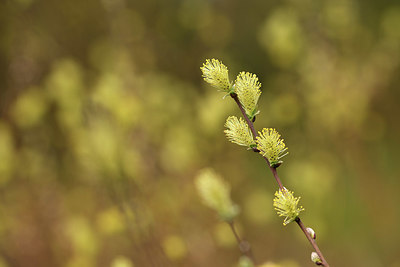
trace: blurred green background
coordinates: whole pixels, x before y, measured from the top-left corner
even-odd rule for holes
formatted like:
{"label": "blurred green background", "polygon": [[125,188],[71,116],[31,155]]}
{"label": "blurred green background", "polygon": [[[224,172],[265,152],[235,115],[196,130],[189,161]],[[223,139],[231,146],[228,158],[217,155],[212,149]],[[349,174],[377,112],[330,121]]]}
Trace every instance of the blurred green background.
{"label": "blurred green background", "polygon": [[290,151],[279,171],[284,185],[302,197],[301,204],[306,208],[301,220],[316,231],[318,244],[332,266],[399,266],[400,214],[399,118],[400,6],[397,1],[311,0],[258,1],[196,0],[61,0],[2,0],[0,9],[0,266],[108,266],[117,267],[150,266],[237,266],[240,254],[228,226],[220,222],[213,211],[202,205],[194,187],[193,179],[202,167],[212,167],[232,185],[232,199],[242,208],[237,223],[241,233],[252,245],[257,263],[272,262],[287,266],[312,266],[310,259],[311,247],[295,223],[284,227],[272,207],[272,198],[277,186],[264,161],[257,155],[227,141],[223,133],[223,125],[227,116],[240,114],[234,102],[203,82],[199,68],[206,58],[218,58],[228,66],[232,81],[242,69],[257,74],[263,84],[255,128],[274,127],[282,134]]}

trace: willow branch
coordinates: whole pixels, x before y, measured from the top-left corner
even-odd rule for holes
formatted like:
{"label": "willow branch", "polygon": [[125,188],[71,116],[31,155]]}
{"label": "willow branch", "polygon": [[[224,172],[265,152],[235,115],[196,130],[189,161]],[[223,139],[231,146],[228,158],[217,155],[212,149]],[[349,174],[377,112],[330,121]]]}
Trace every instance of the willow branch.
{"label": "willow branch", "polygon": [[[329,267],[328,263],[325,259],[323,255],[315,241],[310,235],[307,231],[306,228],[303,223],[300,219],[300,217],[297,217],[296,222],[307,238],[318,255],[322,262],[321,264],[322,266]],[[231,92],[230,96],[234,99],[238,106],[251,131],[253,135],[253,139],[256,140],[257,136],[253,123],[248,117],[238,98],[237,94]],[[277,172],[276,167],[271,167],[270,164],[269,160],[267,158],[263,156],[263,157],[266,161],[280,189],[281,190],[285,189],[279,177]],[[259,152],[259,150],[257,149],[253,149],[253,151]],[[231,227],[232,229],[232,224]],[[241,239],[236,239],[239,240]]]}
{"label": "willow branch", "polygon": [[[230,96],[234,99],[237,104],[253,135],[253,139],[256,140],[257,136],[257,134],[255,130],[253,122],[249,119],[245,111],[238,98],[237,94],[233,93],[231,93]],[[273,174],[276,181],[277,182],[280,189],[283,190],[283,185],[278,175],[275,167],[270,167],[271,171]],[[263,156],[268,165],[269,167],[270,165],[270,164],[269,160],[265,157]],[[260,151],[256,148],[253,148],[253,151],[258,152]]]}

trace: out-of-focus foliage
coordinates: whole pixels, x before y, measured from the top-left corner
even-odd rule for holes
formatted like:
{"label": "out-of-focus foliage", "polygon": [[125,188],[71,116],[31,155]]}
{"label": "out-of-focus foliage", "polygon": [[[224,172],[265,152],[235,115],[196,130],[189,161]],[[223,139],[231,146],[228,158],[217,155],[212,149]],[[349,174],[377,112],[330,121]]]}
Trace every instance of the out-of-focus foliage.
{"label": "out-of-focus foliage", "polygon": [[223,126],[227,116],[240,114],[233,101],[203,82],[199,68],[206,58],[219,58],[228,66],[231,80],[242,70],[256,74],[262,85],[255,128],[273,127],[282,134],[291,152],[279,170],[284,185],[300,195],[303,207],[302,220],[316,231],[319,245],[332,266],[399,266],[398,251],[400,209],[399,180],[399,119],[400,5],[395,1],[328,0],[324,1],[257,1],[151,0],[147,1],[107,0],[4,0],[0,6],[0,266],[104,266],[121,267],[144,266],[238,266],[240,255],[234,239],[212,211],[203,206],[196,193],[193,179],[201,168],[212,167],[231,184],[233,202],[242,207],[236,223],[241,233],[251,244],[257,263],[268,266],[310,266],[311,247],[295,225],[282,226],[281,220],[273,213],[272,200],[277,187],[264,161],[255,153],[241,149],[226,140]]}
{"label": "out-of-focus foliage", "polygon": [[196,188],[200,197],[205,205],[217,212],[221,219],[229,223],[238,215],[239,211],[238,207],[232,202],[230,194],[231,189],[224,179],[212,170],[210,169],[203,169],[196,178],[195,182]]}

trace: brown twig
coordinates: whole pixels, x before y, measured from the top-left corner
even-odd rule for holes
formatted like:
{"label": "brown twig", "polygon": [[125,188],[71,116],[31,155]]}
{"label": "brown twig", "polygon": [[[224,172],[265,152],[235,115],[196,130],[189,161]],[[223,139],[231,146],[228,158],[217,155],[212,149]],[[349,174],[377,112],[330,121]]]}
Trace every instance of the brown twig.
{"label": "brown twig", "polygon": [[253,135],[253,139],[255,140],[257,136],[257,134],[254,128],[254,126],[253,124],[248,117],[242,105],[241,104],[239,99],[236,93],[231,93],[230,96],[234,99],[238,106],[241,111],[242,114],[250,128],[251,131]]}
{"label": "brown twig", "polygon": [[242,254],[246,256],[254,263],[255,263],[255,261],[252,253],[250,243],[245,240],[241,239],[237,232],[233,221],[229,222],[228,223],[236,239],[240,250]]}
{"label": "brown twig", "polygon": [[277,173],[277,171],[276,167],[271,167],[270,165],[270,169],[273,174],[274,177],[277,182],[279,187],[282,192],[284,188],[284,187]]}
{"label": "brown twig", "polygon": [[299,226],[313,247],[315,251],[318,255],[322,262],[322,265],[328,267],[329,267],[329,265],[325,259],[322,253],[317,245],[315,241],[310,235],[307,231],[306,228],[303,223],[299,217],[297,217],[295,221]]}

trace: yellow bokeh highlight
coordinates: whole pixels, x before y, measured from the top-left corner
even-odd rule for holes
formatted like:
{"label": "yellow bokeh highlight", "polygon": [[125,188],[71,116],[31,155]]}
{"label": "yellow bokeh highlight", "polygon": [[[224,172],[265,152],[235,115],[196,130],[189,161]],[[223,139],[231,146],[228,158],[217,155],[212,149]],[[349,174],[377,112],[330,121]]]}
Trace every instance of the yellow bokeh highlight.
{"label": "yellow bokeh highlight", "polygon": [[321,17],[325,27],[322,28],[327,32],[327,34],[334,38],[350,38],[356,31],[359,24],[357,22],[358,16],[355,3],[352,1],[347,1],[339,0],[337,1],[325,1],[324,3],[325,5],[321,15]]}
{"label": "yellow bokeh highlight", "polygon": [[93,230],[92,226],[86,218],[82,217],[73,217],[69,219],[69,220],[65,230],[66,234],[70,240],[72,244],[73,249],[76,255],[82,255],[80,256],[90,257],[95,255],[98,249],[99,244],[97,239],[96,234]]}
{"label": "yellow bokeh highlight", "polygon": [[127,257],[123,256],[117,256],[116,259],[115,257],[111,263],[110,267],[133,267],[135,266],[131,260]]}
{"label": "yellow bokeh highlight", "polygon": [[118,128],[115,127],[110,123],[105,120],[97,120],[92,122],[90,127],[81,138],[78,152],[83,159],[83,163],[97,171],[106,173],[109,178],[114,178],[119,177],[120,159],[121,148],[120,144],[122,136],[121,135]]}
{"label": "yellow bokeh highlight", "polygon": [[257,265],[257,267],[300,267],[300,265],[294,261],[292,260],[283,260],[278,263],[269,261],[264,263],[260,265]]}
{"label": "yellow bokeh highlight", "polygon": [[181,236],[175,235],[169,235],[163,240],[162,245],[164,252],[169,259],[175,261],[175,260],[179,260],[183,258],[187,255],[187,247],[185,241],[183,240]]}
{"label": "yellow bokeh highlight", "polygon": [[280,67],[290,67],[299,57],[304,45],[303,34],[301,27],[296,16],[296,13],[289,9],[280,8],[273,11],[271,15],[267,18],[258,35],[260,44],[263,46],[268,53],[272,61]]}
{"label": "yellow bokeh highlight", "polygon": [[398,5],[396,6],[392,6],[387,8],[383,14],[383,15],[381,23],[382,32],[384,33],[386,42],[395,47],[397,46],[398,47],[400,43],[400,33],[398,29],[399,29],[400,25],[400,6]]}
{"label": "yellow bokeh highlight", "polygon": [[264,263],[260,265],[257,266],[259,267],[283,267],[282,265],[272,262],[268,262]]}
{"label": "yellow bokeh highlight", "polygon": [[214,135],[218,134],[221,129],[221,125],[225,122],[226,118],[234,111],[236,107],[226,99],[222,99],[221,95],[214,92],[209,92],[203,97],[202,104],[198,104],[198,119],[201,126],[202,131],[208,134],[213,134]]}
{"label": "yellow bokeh highlight", "polygon": [[126,228],[123,214],[115,207],[114,207],[101,211],[97,217],[97,227],[99,231],[100,232],[106,235],[111,235],[123,232]]}
{"label": "yellow bokeh highlight", "polygon": [[140,114],[139,110],[140,106],[140,102],[127,90],[122,78],[116,74],[111,73],[107,73],[100,77],[96,89],[93,94],[93,98],[94,102],[102,106],[108,110],[114,117],[119,124],[124,127],[132,127],[137,120]]}
{"label": "yellow bokeh highlight", "polygon": [[14,141],[11,132],[9,128],[5,123],[0,120],[0,176],[0,187],[7,183],[12,176],[12,172],[14,168],[14,144],[13,146]]}
{"label": "yellow bokeh highlight", "polygon": [[69,259],[68,260],[65,265],[67,267],[81,267],[83,266],[88,267],[94,267],[96,266],[95,261],[92,257],[90,257],[79,255],[81,256],[76,256]]}
{"label": "yellow bokeh highlight", "polygon": [[161,157],[163,166],[167,169],[173,171],[183,171],[189,168],[192,163],[194,158],[196,154],[195,141],[192,134],[191,135],[186,127],[181,127],[177,126],[177,127],[169,129],[165,134],[168,141],[164,143],[163,148],[161,151]]}
{"label": "yellow bokeh highlight", "polygon": [[9,267],[9,266],[6,262],[1,256],[0,258],[0,267]]}
{"label": "yellow bokeh highlight", "polygon": [[[310,198],[318,199],[320,200],[331,193],[334,188],[338,175],[337,170],[340,168],[336,158],[333,157],[328,153],[324,151],[319,151],[315,150],[311,156],[307,158],[307,161],[303,160],[297,160],[290,165],[287,166],[288,171],[287,180],[295,188],[297,192],[301,192],[302,195],[306,195]],[[320,205],[324,204],[321,200]]]}
{"label": "yellow bokeh highlight", "polygon": [[83,89],[84,91],[82,68],[77,62],[71,59],[63,59],[56,62],[46,82],[46,88],[48,97],[56,103],[57,103],[57,111],[56,115],[62,125],[70,129],[77,129],[82,122],[82,102],[84,94]]}
{"label": "yellow bokeh highlight", "polygon": [[41,88],[35,88],[35,87],[24,91],[22,95],[18,97],[18,98],[12,110],[12,114],[14,119],[18,126],[22,128],[26,128],[34,126],[42,121],[44,116],[47,109],[47,105],[46,97]]}

